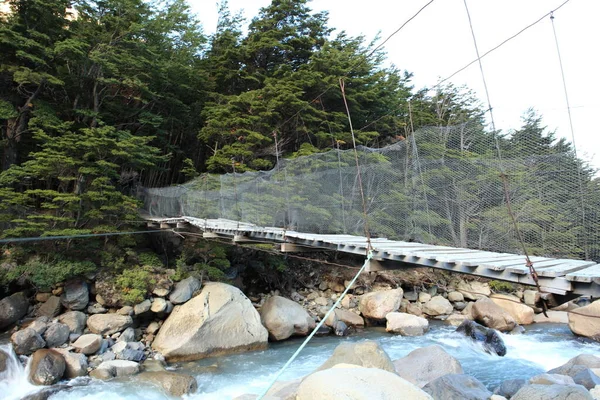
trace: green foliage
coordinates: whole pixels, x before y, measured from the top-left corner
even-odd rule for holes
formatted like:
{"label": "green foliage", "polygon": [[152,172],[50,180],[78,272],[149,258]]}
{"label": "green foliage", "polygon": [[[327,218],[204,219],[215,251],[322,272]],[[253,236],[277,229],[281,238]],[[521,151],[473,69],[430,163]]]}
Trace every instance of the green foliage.
{"label": "green foliage", "polygon": [[176,262],[176,273],[173,280],[181,280],[188,276],[194,276],[200,279],[207,278],[212,281],[227,281],[224,271],[230,267],[230,262],[228,258],[226,248],[218,244],[201,241],[203,242],[192,243],[186,242],[183,250]]}
{"label": "green foliage", "polygon": [[163,263],[155,252],[142,252],[137,255],[139,262],[139,264],[143,266],[147,266],[157,268],[163,267]]}
{"label": "green foliage", "polygon": [[125,303],[131,305],[136,304],[144,300],[147,293],[156,282],[153,276],[153,271],[151,267],[146,266],[130,269],[126,269],[118,276],[116,278],[115,282],[122,292],[122,297]]}
{"label": "green foliage", "polygon": [[515,290],[515,285],[509,282],[500,281],[494,280],[493,280],[489,282],[489,286],[492,291],[497,293],[500,292],[504,292],[506,293],[511,292]]}
{"label": "green foliage", "polygon": [[87,261],[76,261],[57,258],[44,260],[39,257],[35,256],[23,263],[14,263],[8,262],[5,269],[0,270],[0,285],[5,286],[14,282],[28,282],[38,288],[43,289],[49,289],[54,285],[74,277],[81,276],[96,271],[96,266],[93,262]]}

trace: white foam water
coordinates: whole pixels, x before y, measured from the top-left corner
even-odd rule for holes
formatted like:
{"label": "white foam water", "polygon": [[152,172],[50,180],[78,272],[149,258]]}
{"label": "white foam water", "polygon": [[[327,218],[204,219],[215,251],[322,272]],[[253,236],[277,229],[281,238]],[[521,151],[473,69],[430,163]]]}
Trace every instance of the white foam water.
{"label": "white foam water", "polygon": [[2,372],[0,372],[0,399],[13,400],[21,399],[22,397],[40,390],[41,388],[32,384],[28,380],[29,367],[24,367],[17,355],[14,352],[10,344],[3,345],[0,345],[0,351],[2,351],[8,355],[6,362],[6,369]]}

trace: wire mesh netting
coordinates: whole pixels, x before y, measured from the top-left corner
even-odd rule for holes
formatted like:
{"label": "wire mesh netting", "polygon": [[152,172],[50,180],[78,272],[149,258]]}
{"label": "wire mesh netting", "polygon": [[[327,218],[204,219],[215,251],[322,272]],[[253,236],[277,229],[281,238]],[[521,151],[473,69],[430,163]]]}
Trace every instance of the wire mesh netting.
{"label": "wire mesh netting", "polygon": [[[592,171],[576,157],[569,144],[543,145],[532,140],[500,140],[479,125],[462,124],[457,126],[423,128],[408,137],[384,148],[357,148],[370,233],[374,237],[522,254],[523,250],[506,204],[508,197],[528,252],[534,255],[599,260],[600,186]],[[155,217],[189,216],[201,218],[222,218],[304,232],[364,235],[365,218],[353,150],[333,150],[293,159],[283,159],[270,171],[217,175],[205,174],[183,185],[164,188],[144,188],[141,194],[146,212]]]}

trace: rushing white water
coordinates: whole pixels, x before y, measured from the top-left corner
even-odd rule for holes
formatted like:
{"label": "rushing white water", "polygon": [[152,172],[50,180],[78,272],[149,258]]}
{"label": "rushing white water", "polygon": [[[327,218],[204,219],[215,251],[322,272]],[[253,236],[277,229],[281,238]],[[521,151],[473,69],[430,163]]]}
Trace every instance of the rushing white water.
{"label": "rushing white water", "polygon": [[[393,360],[400,358],[417,348],[435,344],[439,345],[460,361],[466,374],[474,376],[492,389],[505,379],[527,378],[563,364],[571,358],[584,352],[600,356],[600,344],[574,337],[566,325],[543,324],[530,326],[525,334],[516,336],[502,335],[508,350],[505,358],[487,354],[469,340],[454,332],[454,328],[432,322],[432,329],[426,335],[419,337],[406,337],[391,335],[380,329],[368,329],[349,337],[343,338],[330,337],[314,338],[299,357],[283,375],[281,380],[290,380],[310,374],[329,357],[336,346],[344,341],[351,342],[366,340],[377,340]],[[245,393],[260,393],[301,343],[301,339],[293,339],[281,343],[271,344],[268,350],[228,356],[177,365],[175,369],[196,376],[199,390],[188,399],[217,400],[230,399]],[[164,393],[148,384],[137,382],[134,378],[104,382],[94,380],[88,386],[79,386],[52,396],[51,400],[66,399],[107,400],[144,398],[150,400],[169,399]],[[9,393],[14,388],[10,384]]]}
{"label": "rushing white water", "polygon": [[14,352],[11,345],[7,344],[8,345],[0,345],[0,351],[2,351],[8,355],[6,362],[6,369],[2,372],[0,372],[0,399],[15,400],[20,398],[28,394],[33,393],[39,390],[39,388],[28,381],[28,368],[24,367],[18,357]]}

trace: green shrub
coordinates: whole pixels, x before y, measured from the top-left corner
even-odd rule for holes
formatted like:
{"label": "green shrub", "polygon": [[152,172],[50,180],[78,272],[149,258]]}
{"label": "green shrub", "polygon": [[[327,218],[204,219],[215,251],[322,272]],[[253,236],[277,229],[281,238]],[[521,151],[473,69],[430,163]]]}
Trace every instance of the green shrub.
{"label": "green shrub", "polygon": [[494,292],[511,292],[515,290],[514,284],[508,282],[493,280],[489,282],[489,284],[490,289]]}
{"label": "green shrub", "polygon": [[74,261],[62,259],[55,259],[47,261],[42,260],[40,257],[34,256],[24,263],[20,264],[15,263],[8,267],[2,270],[2,276],[0,276],[3,285],[7,285],[13,282],[20,281],[26,281],[39,288],[44,289],[48,289],[60,282],[95,271],[97,266],[92,262],[88,261]]}
{"label": "green shrub", "polygon": [[130,305],[143,301],[148,291],[156,282],[153,276],[151,267],[145,266],[124,270],[116,279],[116,284],[121,289],[124,302]]}
{"label": "green shrub", "polygon": [[163,263],[159,257],[158,256],[158,255],[152,252],[143,252],[138,254],[138,256],[139,264],[143,266],[148,266],[158,268],[163,267]]}

